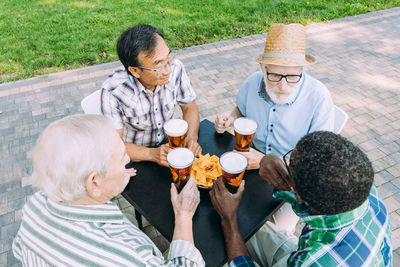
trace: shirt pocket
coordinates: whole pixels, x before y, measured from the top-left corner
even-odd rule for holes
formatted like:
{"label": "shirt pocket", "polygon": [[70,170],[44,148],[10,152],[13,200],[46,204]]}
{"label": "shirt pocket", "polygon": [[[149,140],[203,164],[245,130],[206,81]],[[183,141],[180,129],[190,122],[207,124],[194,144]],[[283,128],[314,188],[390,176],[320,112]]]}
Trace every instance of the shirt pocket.
{"label": "shirt pocket", "polygon": [[[144,115],[136,116],[132,116],[128,117],[128,123],[134,131],[150,131],[152,130],[152,126],[149,114],[142,114]],[[132,115],[134,114],[129,114]]]}
{"label": "shirt pocket", "polygon": [[164,103],[163,110],[163,111],[165,119],[166,120],[168,120],[172,118],[174,112],[175,106],[173,104],[169,103],[165,104]]}

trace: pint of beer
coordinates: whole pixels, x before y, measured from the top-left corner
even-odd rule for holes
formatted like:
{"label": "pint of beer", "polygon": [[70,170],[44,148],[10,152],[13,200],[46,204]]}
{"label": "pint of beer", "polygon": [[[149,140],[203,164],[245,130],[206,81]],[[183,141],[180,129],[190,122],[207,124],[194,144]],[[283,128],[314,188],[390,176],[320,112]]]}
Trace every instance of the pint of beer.
{"label": "pint of beer", "polygon": [[187,134],[188,127],[188,123],[184,120],[180,119],[172,119],[170,120],[165,122],[163,127],[168,138],[170,148],[183,147],[185,146],[185,141]]}
{"label": "pint of beer", "polygon": [[220,156],[220,165],[222,170],[223,180],[227,189],[232,193],[236,193],[237,189],[240,185],[241,182],[248,163],[246,157],[238,153],[234,152],[227,152]]}
{"label": "pint of beer", "polygon": [[250,145],[255,134],[257,127],[257,123],[253,120],[246,118],[242,117],[240,118],[239,118],[234,121],[235,143],[235,148],[237,151],[244,152],[248,152],[250,148]]}
{"label": "pint of beer", "polygon": [[181,191],[184,186],[189,178],[190,173],[192,164],[194,160],[194,155],[192,151],[186,148],[178,148],[170,150],[167,156],[167,161],[169,165],[172,174],[173,180],[178,190]]}

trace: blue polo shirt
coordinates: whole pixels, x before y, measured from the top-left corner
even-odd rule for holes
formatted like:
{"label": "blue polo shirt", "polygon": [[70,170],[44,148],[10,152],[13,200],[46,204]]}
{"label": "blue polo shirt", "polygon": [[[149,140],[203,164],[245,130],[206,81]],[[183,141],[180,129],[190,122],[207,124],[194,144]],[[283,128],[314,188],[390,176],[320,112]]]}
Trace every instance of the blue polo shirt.
{"label": "blue polo shirt", "polygon": [[255,73],[248,77],[242,85],[237,96],[237,105],[243,116],[250,118],[256,121],[258,126],[253,142],[255,148],[262,152],[267,154],[272,153],[282,157],[285,153],[294,148],[298,141],[305,135],[314,131],[322,130],[333,131],[334,127],[334,106],[329,91],[322,83],[304,72],[301,81],[301,85],[294,101],[286,104],[274,104],[266,93],[262,71]]}

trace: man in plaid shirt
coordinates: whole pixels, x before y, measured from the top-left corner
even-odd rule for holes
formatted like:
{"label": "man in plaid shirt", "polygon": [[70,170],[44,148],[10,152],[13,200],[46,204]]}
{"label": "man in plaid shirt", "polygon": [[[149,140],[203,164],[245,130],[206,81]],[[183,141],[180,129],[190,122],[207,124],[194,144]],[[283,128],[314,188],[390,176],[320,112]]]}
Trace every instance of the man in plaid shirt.
{"label": "man in plaid shirt", "polygon": [[120,37],[117,43],[117,52],[123,67],[114,71],[102,85],[101,104],[102,113],[113,121],[118,132],[125,143],[129,157],[134,161],[153,161],[166,166],[166,155],[169,149],[165,141],[165,134],[163,128],[164,122],[172,118],[176,103],[178,103],[183,113],[183,118],[189,126],[185,145],[197,155],[202,152],[198,142],[199,119],[198,108],[195,102],[196,95],[182,63],[171,56],[171,51],[165,42],[163,34],[161,30],[150,25],[140,24],[126,30]]}
{"label": "man in plaid shirt", "polygon": [[307,135],[300,140],[291,154],[290,163],[286,161],[286,154],[283,161],[273,154],[266,155],[261,162],[260,175],[266,182],[271,183],[271,176],[279,177],[281,182],[277,187],[278,191],[273,195],[291,204],[294,211],[306,223],[299,238],[268,221],[247,243],[247,251],[237,226],[237,208],[244,188],[242,184],[237,193],[233,195],[228,192],[221,180],[217,181],[210,194],[213,203],[221,217],[226,240],[228,258],[231,266],[254,266],[254,261],[263,266],[392,266],[391,228],[388,211],[373,185],[374,172],[371,164],[366,155],[357,147],[345,138],[330,132],[318,131]]}

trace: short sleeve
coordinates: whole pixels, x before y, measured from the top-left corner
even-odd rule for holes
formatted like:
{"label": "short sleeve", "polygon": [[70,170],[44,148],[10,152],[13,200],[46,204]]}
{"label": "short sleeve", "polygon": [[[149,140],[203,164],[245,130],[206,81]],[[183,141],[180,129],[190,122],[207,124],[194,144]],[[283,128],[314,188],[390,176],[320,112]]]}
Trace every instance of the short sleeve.
{"label": "short sleeve", "polygon": [[112,120],[113,123],[116,130],[122,129],[124,126],[124,116],[120,106],[121,105],[117,98],[114,96],[112,94],[109,90],[104,90],[106,89],[102,88],[101,97],[101,110],[102,114]]}
{"label": "short sleeve", "polygon": [[246,107],[248,93],[249,87],[250,82],[249,81],[250,77],[246,79],[246,80],[241,86],[237,95],[236,100],[237,106],[242,115],[246,117],[247,116]]}
{"label": "short sleeve", "polygon": [[239,256],[235,258],[229,263],[229,266],[231,267],[256,267],[256,266],[253,260],[248,256]]}
{"label": "short sleeve", "polygon": [[177,94],[177,98],[176,99],[178,104],[181,105],[185,105],[190,103],[196,99],[196,94],[193,88],[189,78],[182,62],[176,59],[175,60],[174,64],[176,64],[177,70],[176,77],[172,77],[176,79]]}
{"label": "short sleeve", "polygon": [[321,85],[319,86],[322,90],[321,99],[318,103],[316,107],[312,121],[310,126],[309,133],[316,131],[334,131],[334,105],[331,98],[330,94],[328,90],[322,83],[318,82]]}

